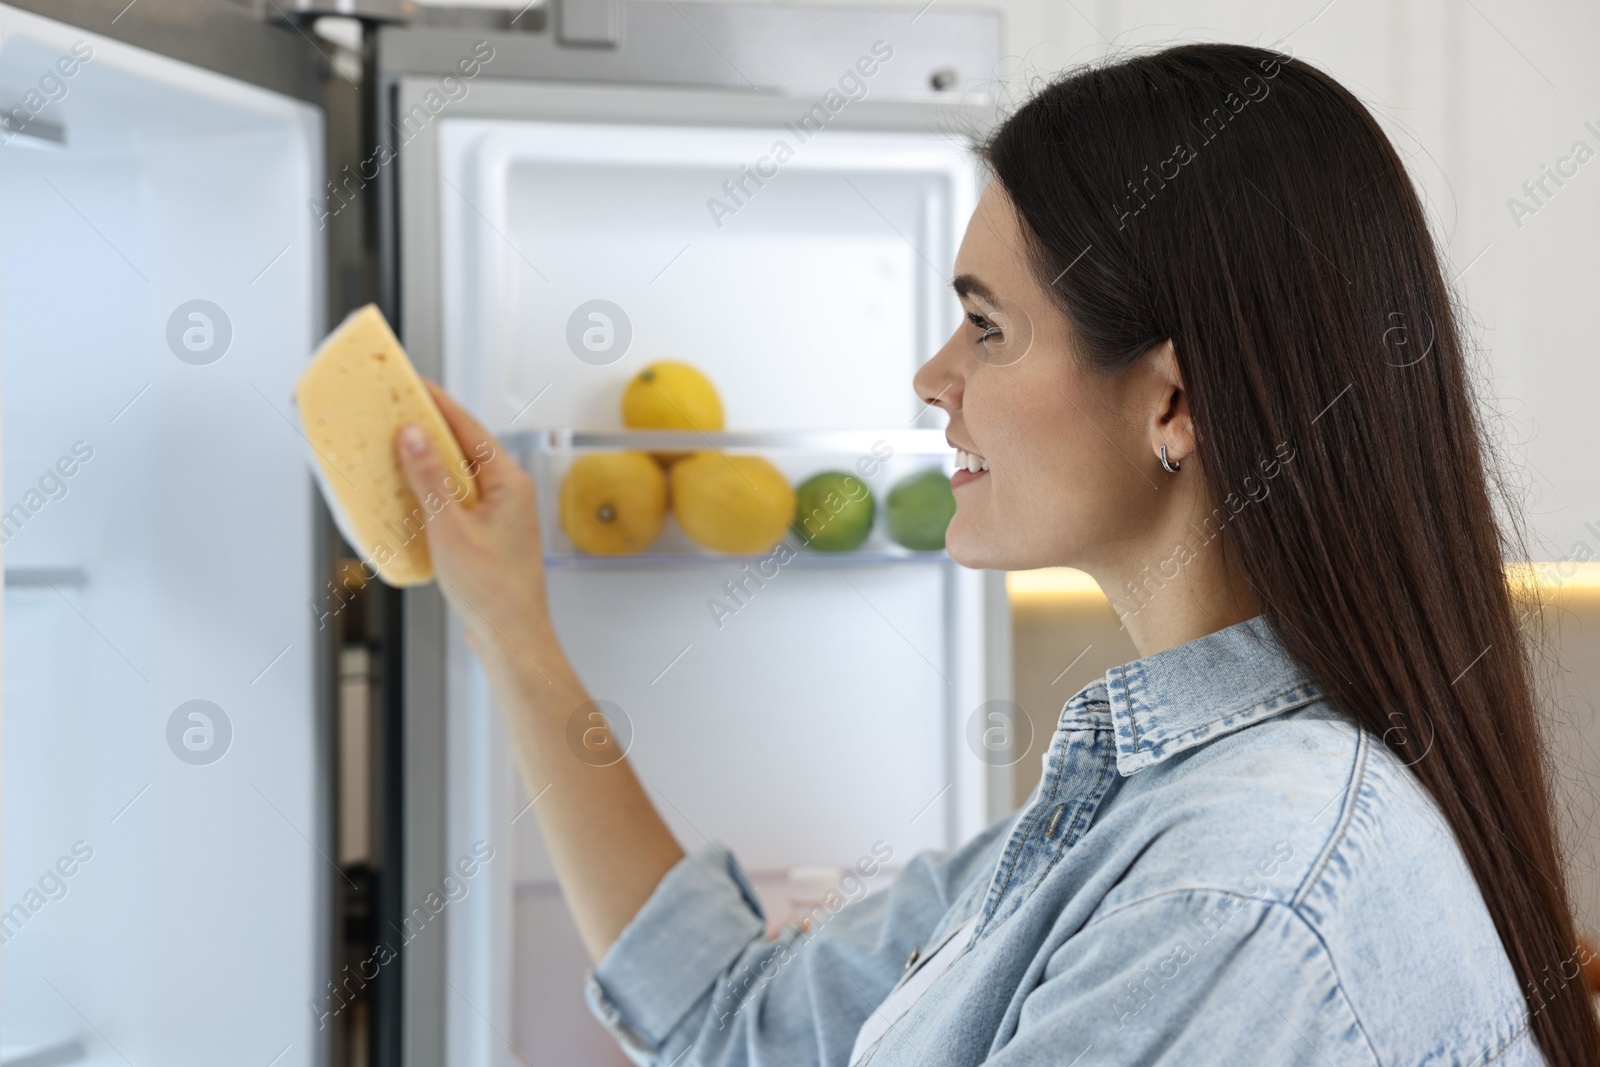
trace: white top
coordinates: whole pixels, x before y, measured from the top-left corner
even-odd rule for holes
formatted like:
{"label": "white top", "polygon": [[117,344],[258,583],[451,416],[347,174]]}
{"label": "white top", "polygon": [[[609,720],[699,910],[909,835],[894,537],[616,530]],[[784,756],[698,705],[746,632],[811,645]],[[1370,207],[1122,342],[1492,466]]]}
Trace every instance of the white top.
{"label": "white top", "polygon": [[928,955],[915,957],[888,996],[863,1024],[856,1038],[849,1060],[851,1067],[856,1067],[864,1056],[892,1026],[902,1018],[926,989],[954,963],[967,949],[969,939],[965,936],[973,927],[977,918],[975,914],[950,932]]}

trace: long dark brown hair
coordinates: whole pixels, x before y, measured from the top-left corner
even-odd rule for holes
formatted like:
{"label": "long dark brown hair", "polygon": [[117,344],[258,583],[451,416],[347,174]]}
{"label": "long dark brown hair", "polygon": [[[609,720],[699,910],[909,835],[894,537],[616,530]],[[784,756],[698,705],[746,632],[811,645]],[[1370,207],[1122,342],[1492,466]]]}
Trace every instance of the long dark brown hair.
{"label": "long dark brown hair", "polygon": [[[1196,43],[1076,71],[1049,85],[1007,119],[982,147],[982,157],[1025,223],[1034,270],[1074,328],[1084,359],[1111,375],[1170,338],[1189,393],[1200,446],[1194,460],[1214,499],[1252,497],[1226,524],[1225,547],[1283,645],[1335,704],[1404,759],[1440,807],[1476,880],[1525,995],[1533,1036],[1554,1067],[1591,1067],[1600,1062],[1600,1028],[1577,969],[1578,946],[1555,832],[1529,653],[1502,567],[1521,543],[1517,528],[1497,522],[1485,444],[1452,297],[1417,195],[1395,150],[1367,109],[1332,78],[1302,61],[1255,47]],[[1294,456],[1262,498],[1250,491],[1285,442]]]}

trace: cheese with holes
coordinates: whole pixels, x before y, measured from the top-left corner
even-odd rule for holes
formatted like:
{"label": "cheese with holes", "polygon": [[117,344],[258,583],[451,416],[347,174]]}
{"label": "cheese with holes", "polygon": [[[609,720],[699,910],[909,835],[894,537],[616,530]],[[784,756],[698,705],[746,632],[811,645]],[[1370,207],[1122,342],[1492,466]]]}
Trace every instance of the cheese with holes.
{"label": "cheese with holes", "polygon": [[[434,575],[426,535],[427,522],[443,508],[473,503],[478,493],[468,462],[438,408],[376,305],[368,305],[352,313],[323,341],[295,387],[294,400],[320,486],[343,536],[378,575],[391,586],[410,586],[428,582]],[[451,471],[446,493],[420,502],[408,488],[394,453],[396,431],[407,422],[417,423],[428,435]]]}

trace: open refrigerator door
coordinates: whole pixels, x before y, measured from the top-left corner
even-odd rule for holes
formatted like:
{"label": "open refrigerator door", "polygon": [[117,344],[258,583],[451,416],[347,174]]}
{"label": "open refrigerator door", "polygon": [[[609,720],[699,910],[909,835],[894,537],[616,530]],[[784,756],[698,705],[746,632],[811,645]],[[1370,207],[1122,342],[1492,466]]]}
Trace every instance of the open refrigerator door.
{"label": "open refrigerator door", "polygon": [[326,1052],[313,1006],[325,994],[329,880],[318,707],[325,662],[311,610],[322,552],[314,495],[288,415],[288,386],[322,328],[323,250],[304,205],[322,183],[322,111],[305,102],[49,19],[0,5],[0,287],[5,473],[3,1048],[4,1063],[324,1063]]}
{"label": "open refrigerator door", "polygon": [[[400,235],[407,347],[426,361],[430,323],[436,324],[438,372],[537,480],[552,614],[562,645],[684,848],[719,842],[740,858],[775,925],[860,857],[893,851],[881,883],[918,850],[951,848],[1008,810],[1009,770],[968,746],[969,724],[987,702],[1008,695],[1008,625],[1000,576],[957,567],[942,550],[910,550],[889,536],[887,498],[906,477],[952,470],[940,414],[915,396],[910,378],[959,322],[949,272],[980,184],[970,141],[992,117],[990,106],[860,98],[834,112],[804,96],[485,81],[444,112],[401,162]],[[449,906],[440,954],[446,1063],[625,1062],[581,1001],[585,958],[530,814],[540,785],[520,783],[484,679],[457,629],[408,599],[408,692],[443,694],[436,774],[442,799],[435,863],[493,849],[470,891]],[[764,551],[724,554],[695,543],[675,516],[655,543],[636,555],[588,555],[563,531],[561,488],[582,456],[670,447],[718,455],[759,457],[794,487],[821,471],[852,473],[873,493],[879,517],[854,551],[821,553],[790,532]],[[657,360],[687,361],[714,383],[728,417],[721,432],[644,435],[623,428],[618,402],[631,377]],[[396,113],[405,114],[437,86],[424,77],[397,81]],[[427,647],[439,648],[429,689],[417,685]],[[408,709],[408,737],[417,736],[419,710]]]}

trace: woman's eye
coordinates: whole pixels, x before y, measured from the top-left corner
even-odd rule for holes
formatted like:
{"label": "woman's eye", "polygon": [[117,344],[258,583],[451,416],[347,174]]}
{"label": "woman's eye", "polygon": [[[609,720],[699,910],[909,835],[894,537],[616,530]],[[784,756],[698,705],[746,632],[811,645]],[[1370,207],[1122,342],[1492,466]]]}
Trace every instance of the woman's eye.
{"label": "woman's eye", "polygon": [[967,317],[971,323],[981,331],[978,342],[985,343],[991,338],[1001,333],[1000,328],[978,313],[968,313]]}

